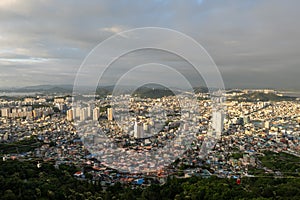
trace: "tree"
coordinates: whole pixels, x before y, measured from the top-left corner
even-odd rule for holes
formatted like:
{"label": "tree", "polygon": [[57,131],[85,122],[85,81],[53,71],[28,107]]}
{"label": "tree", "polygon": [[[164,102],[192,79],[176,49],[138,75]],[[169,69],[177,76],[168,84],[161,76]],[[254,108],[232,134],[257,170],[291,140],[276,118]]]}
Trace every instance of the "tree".
{"label": "tree", "polygon": [[4,192],[4,196],[3,194],[2,199],[9,200],[15,200],[16,198],[16,196],[12,190],[7,190]]}

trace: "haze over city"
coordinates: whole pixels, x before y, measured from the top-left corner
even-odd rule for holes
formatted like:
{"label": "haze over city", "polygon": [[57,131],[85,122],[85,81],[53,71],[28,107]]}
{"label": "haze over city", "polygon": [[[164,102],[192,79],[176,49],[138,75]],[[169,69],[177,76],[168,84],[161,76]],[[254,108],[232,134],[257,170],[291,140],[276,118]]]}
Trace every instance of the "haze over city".
{"label": "haze over city", "polygon": [[[286,1],[240,1],[236,0],[220,1],[211,0],[183,1],[91,1],[87,2],[79,1],[66,2],[58,1],[30,1],[2,0],[0,4],[0,88],[11,87],[18,87],[45,84],[73,84],[76,73],[84,59],[95,46],[116,33],[139,27],[160,27],[174,29],[192,37],[206,49],[219,68],[222,75],[226,88],[271,88],[300,89],[299,69],[300,53],[299,37],[300,33],[299,18],[299,1],[294,0]],[[176,56],[155,51],[141,51],[121,58],[115,65],[123,66],[132,64],[132,60],[149,61],[154,59],[166,65],[171,64],[183,70],[185,74],[193,79],[193,74],[186,63]],[[118,72],[112,71],[107,76],[112,77]],[[103,84],[112,84],[109,81]]]}

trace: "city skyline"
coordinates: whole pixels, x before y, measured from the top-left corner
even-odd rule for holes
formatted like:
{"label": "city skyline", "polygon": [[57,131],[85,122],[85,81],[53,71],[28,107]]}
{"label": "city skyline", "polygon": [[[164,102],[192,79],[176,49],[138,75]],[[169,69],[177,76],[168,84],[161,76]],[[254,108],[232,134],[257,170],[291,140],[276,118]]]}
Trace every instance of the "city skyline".
{"label": "city skyline", "polygon": [[105,0],[82,1],[36,0],[0,0],[0,199],[153,199],[300,199],[300,85],[299,72],[300,54],[299,1],[259,0],[244,1],[236,0],[219,1],[215,0],[154,0],[150,1],[126,0],[113,1]]}

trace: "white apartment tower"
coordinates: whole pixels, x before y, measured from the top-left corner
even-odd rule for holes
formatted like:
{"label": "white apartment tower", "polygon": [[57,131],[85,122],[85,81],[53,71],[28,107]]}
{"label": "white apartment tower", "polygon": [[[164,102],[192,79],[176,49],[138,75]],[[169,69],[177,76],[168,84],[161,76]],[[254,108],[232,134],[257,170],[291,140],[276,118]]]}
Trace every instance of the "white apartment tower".
{"label": "white apartment tower", "polygon": [[9,117],[10,112],[10,108],[2,108],[1,111],[1,116],[4,117]]}
{"label": "white apartment tower", "polygon": [[93,109],[93,121],[98,121],[98,120],[100,116],[100,111],[99,107],[97,107]]}
{"label": "white apartment tower", "polygon": [[224,124],[224,118],[225,116],[223,111],[221,110],[215,110],[217,109],[213,110],[212,115],[212,125],[211,127],[212,129],[210,133],[212,135],[209,135],[217,138],[220,138],[221,135],[223,130]]}
{"label": "white apartment tower", "polygon": [[67,120],[69,121],[73,121],[74,119],[74,114],[72,109],[69,110],[68,109],[66,115],[67,113]]}
{"label": "white apartment tower", "polygon": [[135,121],[134,128],[134,138],[141,139],[139,138],[144,138],[144,132],[143,123],[141,122]]}
{"label": "white apartment tower", "polygon": [[112,108],[107,108],[107,117],[109,121],[112,121],[113,119],[113,112]]}
{"label": "white apartment tower", "polygon": [[85,121],[88,117],[88,113],[87,108],[82,108],[80,111],[80,121]]}

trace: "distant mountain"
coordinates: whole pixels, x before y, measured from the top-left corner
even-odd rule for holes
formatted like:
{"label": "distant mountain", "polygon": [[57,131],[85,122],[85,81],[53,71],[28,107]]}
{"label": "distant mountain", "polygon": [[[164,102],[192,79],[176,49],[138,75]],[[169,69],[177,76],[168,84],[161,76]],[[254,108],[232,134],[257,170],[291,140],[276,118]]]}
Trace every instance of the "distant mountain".
{"label": "distant mountain", "polygon": [[227,90],[226,93],[229,94],[238,93],[242,93],[242,91],[237,89],[232,89],[234,90]]}
{"label": "distant mountain", "polygon": [[45,90],[45,92],[54,93],[72,93],[73,89],[72,88],[70,89],[60,87],[56,86],[58,87],[49,88],[48,90]]}
{"label": "distant mountain", "polygon": [[193,90],[194,88],[194,93],[208,93],[209,92],[207,87],[194,87]]}
{"label": "distant mountain", "polygon": [[114,91],[114,94],[132,94],[133,96],[137,96],[143,98],[160,98],[164,96],[173,96],[175,95],[173,91],[175,91],[175,94],[177,90],[171,90],[161,85],[155,84],[146,84],[134,90],[135,86],[119,86],[115,88],[115,86],[102,86],[97,88],[96,94],[100,96],[100,97],[104,97],[113,93]]}
{"label": "distant mountain", "polygon": [[268,93],[256,92],[252,92],[254,93],[245,94],[232,98],[232,100],[243,101],[249,102],[260,101],[289,101],[297,99],[295,97],[285,96],[280,96],[274,93]]}
{"label": "distant mountain", "polygon": [[135,92],[134,90],[133,96],[138,96],[142,98],[161,98],[167,96],[175,96],[175,95],[171,90],[167,88],[163,89],[152,88],[152,89],[145,87],[141,87],[143,88],[138,88]]}
{"label": "distant mountain", "polygon": [[[104,86],[98,86],[95,93],[101,97],[104,97],[114,92],[114,94],[133,94],[142,97],[159,98],[165,96],[172,96],[184,89],[172,88],[168,88],[159,84],[146,84],[138,88],[138,89],[134,86],[116,86],[112,85]],[[8,92],[25,93],[29,92],[42,93],[73,93],[73,85],[37,85],[35,86],[29,86],[18,88],[14,88],[4,89],[0,90],[0,92]],[[87,86],[80,86],[78,89],[79,92],[86,93],[94,92],[91,87]],[[205,87],[193,87],[195,93],[200,93],[198,92],[205,93],[209,90]],[[132,90],[136,89],[135,91]]]}
{"label": "distant mountain", "polygon": [[14,88],[1,90],[4,92],[23,92],[21,93],[28,92],[40,92],[57,93],[71,93],[73,90],[73,86],[71,85],[39,85],[35,86],[28,86],[20,88]]}
{"label": "distant mountain", "polygon": [[96,94],[100,96],[101,97],[106,97],[108,95],[112,94],[113,88],[98,87],[96,90]]}

